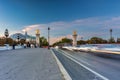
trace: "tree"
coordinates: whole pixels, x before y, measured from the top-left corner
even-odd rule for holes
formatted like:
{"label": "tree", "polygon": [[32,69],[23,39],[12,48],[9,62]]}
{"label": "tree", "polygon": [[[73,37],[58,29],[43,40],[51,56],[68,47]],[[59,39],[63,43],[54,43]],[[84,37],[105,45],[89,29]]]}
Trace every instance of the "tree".
{"label": "tree", "polygon": [[117,38],[117,43],[120,43],[120,38]]}
{"label": "tree", "polygon": [[79,45],[82,44],[86,44],[86,41],[82,40],[81,40],[77,41],[78,46]]}
{"label": "tree", "polygon": [[[4,44],[6,43],[5,39],[6,40],[5,38],[0,38],[0,46],[4,46]],[[7,43],[7,44],[12,45],[13,43],[13,39],[11,38],[7,38]]]}
{"label": "tree", "polygon": [[72,45],[72,39],[64,38],[62,40],[53,44],[52,46],[59,46],[68,45]]}
{"label": "tree", "polygon": [[51,46],[62,46],[62,42],[60,41],[55,43]]}
{"label": "tree", "polygon": [[109,39],[109,43],[115,43],[115,39],[113,37]]}
{"label": "tree", "polygon": [[72,40],[67,38],[63,38],[61,42],[64,43],[72,43]]}
{"label": "tree", "polygon": [[92,37],[91,39],[87,41],[87,43],[92,44],[96,44],[107,43],[107,40],[101,39],[103,38],[96,37]]}
{"label": "tree", "polygon": [[97,37],[92,37],[90,40],[91,43],[93,44],[102,43],[102,39]]}
{"label": "tree", "polygon": [[0,46],[4,46],[5,42],[5,38],[0,38]]}
{"label": "tree", "polygon": [[20,41],[19,41],[21,44],[22,45],[27,42],[26,41],[25,39],[20,39]]}
{"label": "tree", "polygon": [[11,45],[13,44],[13,39],[11,38],[7,38],[8,44]]}
{"label": "tree", "polygon": [[40,36],[40,46],[48,46],[48,42],[46,38],[42,36],[41,38]]}

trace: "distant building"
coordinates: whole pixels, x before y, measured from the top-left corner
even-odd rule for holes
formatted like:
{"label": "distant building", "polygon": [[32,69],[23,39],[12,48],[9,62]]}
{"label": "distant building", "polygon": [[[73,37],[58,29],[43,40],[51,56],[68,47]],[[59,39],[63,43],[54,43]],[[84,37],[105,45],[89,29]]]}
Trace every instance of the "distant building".
{"label": "distant building", "polygon": [[10,38],[12,38],[12,39],[17,41],[18,39],[19,36],[19,40],[23,39],[27,41],[27,42],[34,41],[35,41],[36,37],[28,35],[26,31],[25,34],[20,33],[16,33],[11,35]]}

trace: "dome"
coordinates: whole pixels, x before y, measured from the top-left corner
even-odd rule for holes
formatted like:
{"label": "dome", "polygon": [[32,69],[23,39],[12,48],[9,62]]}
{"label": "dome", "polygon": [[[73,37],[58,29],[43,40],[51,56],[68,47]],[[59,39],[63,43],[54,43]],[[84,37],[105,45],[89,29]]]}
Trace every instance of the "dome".
{"label": "dome", "polygon": [[26,39],[29,40],[34,39],[35,41],[36,37],[32,36],[26,34],[24,35],[20,33],[17,33],[13,34],[9,37],[15,40],[17,40],[19,35],[19,39]]}
{"label": "dome", "polygon": [[10,37],[15,40],[18,39],[18,35],[19,37],[19,39],[25,39],[26,38],[25,35],[24,35],[20,33],[16,33],[10,36]]}

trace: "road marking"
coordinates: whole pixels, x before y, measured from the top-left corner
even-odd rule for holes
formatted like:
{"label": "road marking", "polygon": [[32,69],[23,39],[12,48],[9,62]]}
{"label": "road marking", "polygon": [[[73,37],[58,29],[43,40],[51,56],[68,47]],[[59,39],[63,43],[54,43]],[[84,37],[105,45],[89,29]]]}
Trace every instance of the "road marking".
{"label": "road marking", "polygon": [[72,79],[64,67],[55,54],[52,50],[53,49],[50,50],[54,57],[58,65],[60,70],[63,75],[65,80],[72,80]]}
{"label": "road marking", "polygon": [[62,50],[61,51],[65,53],[67,53],[65,54],[77,60],[79,60],[83,63],[89,65],[90,66],[92,65],[87,62],[83,60],[81,60],[73,56]]}
{"label": "road marking", "polygon": [[[103,79],[104,80],[109,80],[109,79],[105,77],[98,73],[86,66],[74,59],[67,55],[62,53],[62,54],[70,59],[76,63],[83,67],[91,72],[96,75],[97,78],[97,76]],[[69,54],[66,52],[65,52],[65,53]]]}

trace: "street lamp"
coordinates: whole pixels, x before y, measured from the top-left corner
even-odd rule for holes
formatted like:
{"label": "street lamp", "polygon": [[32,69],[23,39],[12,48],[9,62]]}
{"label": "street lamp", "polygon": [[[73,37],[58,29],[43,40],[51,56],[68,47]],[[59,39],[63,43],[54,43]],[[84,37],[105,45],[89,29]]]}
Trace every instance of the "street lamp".
{"label": "street lamp", "polygon": [[112,42],[112,31],[114,30],[110,29],[110,42]]}
{"label": "street lamp", "polygon": [[9,35],[8,29],[5,29],[5,33],[4,34],[6,37],[6,45],[8,43],[7,40],[7,39]]}
{"label": "street lamp", "polygon": [[49,40],[50,36],[49,37],[50,33],[50,27],[48,27],[48,49],[50,49],[49,43],[50,45],[50,38]]}
{"label": "street lamp", "polygon": [[18,43],[19,45],[19,41],[20,37],[19,34],[17,35]]}
{"label": "street lamp", "polygon": [[112,39],[112,29],[110,29],[110,36]]}

